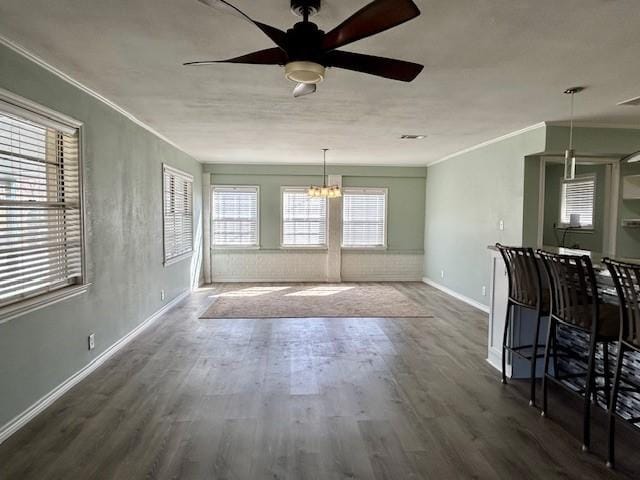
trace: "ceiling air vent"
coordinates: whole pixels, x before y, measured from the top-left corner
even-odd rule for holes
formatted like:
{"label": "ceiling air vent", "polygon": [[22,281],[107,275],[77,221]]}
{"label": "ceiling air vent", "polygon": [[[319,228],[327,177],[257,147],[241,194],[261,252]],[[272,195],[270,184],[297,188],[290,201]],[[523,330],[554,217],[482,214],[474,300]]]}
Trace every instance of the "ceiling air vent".
{"label": "ceiling air vent", "polygon": [[426,138],[426,135],[402,135],[400,138],[404,140],[420,140]]}
{"label": "ceiling air vent", "polygon": [[617,105],[622,106],[640,106],[640,96],[638,96],[618,103]]}

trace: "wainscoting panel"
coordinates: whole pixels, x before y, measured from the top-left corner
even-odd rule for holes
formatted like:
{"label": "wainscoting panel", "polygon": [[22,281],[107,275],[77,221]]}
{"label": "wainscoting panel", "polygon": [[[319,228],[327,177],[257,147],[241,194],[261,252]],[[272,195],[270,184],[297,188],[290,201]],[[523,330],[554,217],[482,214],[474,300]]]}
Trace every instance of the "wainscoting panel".
{"label": "wainscoting panel", "polygon": [[298,251],[286,250],[225,251],[224,251],[213,251],[211,256],[212,282],[325,282],[327,278],[327,251],[302,250]]}
{"label": "wainscoting panel", "polygon": [[[300,250],[281,250],[219,251],[213,250],[211,254],[212,282],[326,282],[328,273],[328,251]],[[341,281],[421,281],[423,273],[423,252],[390,252],[380,251],[372,252],[343,250],[341,256]]]}
{"label": "wainscoting panel", "polygon": [[342,250],[342,281],[421,281],[423,274],[423,266],[424,256],[422,252],[390,252],[386,251],[376,252],[354,251]]}

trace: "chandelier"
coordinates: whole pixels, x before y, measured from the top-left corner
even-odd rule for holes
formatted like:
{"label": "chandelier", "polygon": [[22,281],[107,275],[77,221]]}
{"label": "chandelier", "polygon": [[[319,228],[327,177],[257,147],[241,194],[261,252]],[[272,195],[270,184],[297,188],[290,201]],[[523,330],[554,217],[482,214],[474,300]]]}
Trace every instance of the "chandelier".
{"label": "chandelier", "polygon": [[340,186],[327,186],[326,181],[327,178],[326,173],[326,154],[328,149],[323,149],[323,169],[322,186],[310,186],[308,190],[308,195],[311,197],[336,198],[341,197],[342,194]]}

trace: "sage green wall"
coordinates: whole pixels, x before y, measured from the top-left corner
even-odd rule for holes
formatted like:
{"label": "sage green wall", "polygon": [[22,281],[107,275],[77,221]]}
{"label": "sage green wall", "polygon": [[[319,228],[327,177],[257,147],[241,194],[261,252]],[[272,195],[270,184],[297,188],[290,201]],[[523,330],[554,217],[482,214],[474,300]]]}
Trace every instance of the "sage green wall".
{"label": "sage green wall", "polygon": [[[541,127],[504,140],[484,146],[428,167],[426,189],[425,277],[485,305],[489,304],[490,261],[487,246],[499,242],[510,244],[521,244],[523,237],[524,156],[540,153],[545,147],[545,127]],[[499,231],[499,220],[504,220],[505,231]],[[482,286],[487,286],[487,296],[482,296]],[[445,271],[444,279],[440,275],[441,269]]]}
{"label": "sage green wall", "polygon": [[366,177],[344,176],[343,181],[343,187],[388,187],[387,224],[388,231],[387,248],[391,251],[422,251],[424,244],[425,198],[425,177],[416,178],[406,177],[402,178],[384,177]]}
{"label": "sage green wall", "polygon": [[[617,242],[617,255],[624,257],[636,258],[640,258],[640,228],[623,228],[619,223]],[[620,190],[619,219],[630,218],[636,219],[640,218],[640,200],[626,200],[622,199],[622,187]],[[631,164],[624,163],[621,167],[621,178],[625,175],[640,175],[640,162]]]}
{"label": "sage green wall", "polygon": [[[622,156],[635,151],[640,150],[640,130],[636,129],[606,128],[594,128],[578,127],[574,129],[574,148],[578,154],[582,154]],[[569,140],[569,127],[548,126],[547,131],[545,152],[549,154],[557,153],[563,156]]]}
{"label": "sage green wall", "polygon": [[[589,154],[615,157],[622,157],[630,153],[640,150],[640,130],[636,129],[602,128],[591,128],[579,127],[574,130],[574,144],[577,152],[581,154]],[[617,233],[617,255],[636,258],[640,258],[640,229],[621,228],[621,219],[626,218],[637,218],[640,211],[639,201],[635,200],[627,201],[622,200],[622,184],[620,187],[619,210],[617,221],[618,228]],[[568,127],[548,126],[545,150],[546,154],[562,154],[567,145],[569,133]],[[623,176],[640,170],[640,165],[621,164],[621,184]],[[526,179],[525,183],[531,181]]]}
{"label": "sage green wall", "polygon": [[[343,187],[388,187],[388,251],[422,251],[424,243],[424,229],[425,168],[332,166],[327,168],[327,174],[343,175]],[[211,183],[215,185],[256,185],[260,187],[260,247],[267,250],[280,248],[280,186],[304,186],[321,183],[322,168],[317,166],[297,165],[211,165],[204,165],[205,172],[211,173]]]}
{"label": "sage green wall", "polygon": [[247,185],[260,187],[260,202],[259,206],[260,216],[260,249],[272,250],[280,248],[280,209],[281,201],[280,196],[281,186],[308,186],[313,183],[318,183],[317,177],[288,175],[279,176],[267,175],[256,176],[252,175],[220,175],[214,174],[212,178],[212,185]]}
{"label": "sage green wall", "polygon": [[556,163],[547,163],[545,179],[545,208],[543,238],[543,244],[551,246],[561,246],[563,235],[565,239],[564,246],[579,248],[596,252],[603,252],[603,238],[605,214],[605,177],[606,167],[602,165],[576,165],[576,175],[596,174],[596,195],[594,207],[594,230],[575,231],[567,230],[566,236],[564,230],[555,229],[559,222],[562,178],[564,174],[564,165]]}
{"label": "sage green wall", "polygon": [[[193,261],[185,260],[163,268],[161,182],[161,166],[164,162],[194,175],[194,217],[197,247],[201,244],[201,164],[159,139],[106,105],[5,47],[0,46],[0,87],[83,122],[86,201],[88,278],[92,285],[86,293],[0,324],[0,426],[5,424],[86,365],[168,302],[189,288],[193,277],[198,278],[199,247]],[[87,335],[96,333],[96,349],[87,351]],[[165,302],[160,297],[161,288],[166,292]]]}
{"label": "sage green wall", "polygon": [[536,155],[525,157],[524,171],[523,212],[523,238],[522,240],[523,246],[537,247],[538,223],[540,168],[540,157]]}

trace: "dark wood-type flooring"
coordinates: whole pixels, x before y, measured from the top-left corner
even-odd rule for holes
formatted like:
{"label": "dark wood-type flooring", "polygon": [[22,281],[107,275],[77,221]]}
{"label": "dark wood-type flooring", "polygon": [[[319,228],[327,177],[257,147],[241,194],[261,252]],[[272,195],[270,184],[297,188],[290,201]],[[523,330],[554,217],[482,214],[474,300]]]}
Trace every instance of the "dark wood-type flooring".
{"label": "dark wood-type flooring", "polygon": [[[620,427],[619,471],[610,473],[604,466],[605,437],[602,414],[595,415],[594,454],[580,452],[580,402],[554,388],[550,400],[550,418],[544,419],[527,404],[527,387],[522,383],[501,386],[498,373],[486,363],[487,315],[420,283],[389,284],[423,304],[434,318],[408,319],[310,319],[202,320],[197,317],[209,304],[211,291],[198,291],[169,312],[100,368],[0,446],[0,479],[15,479],[301,479],[561,479],[640,478],[639,435]],[[216,285],[215,289],[239,289],[241,285]]]}

